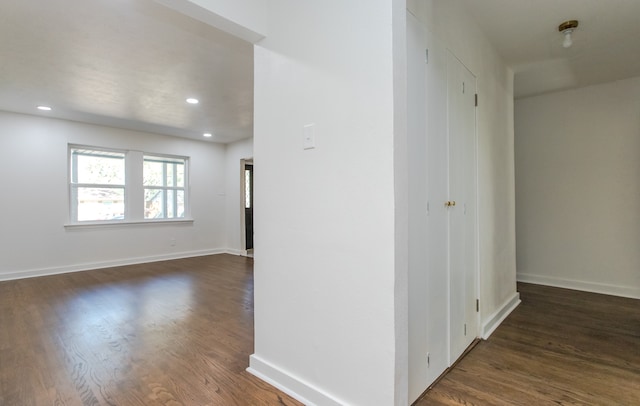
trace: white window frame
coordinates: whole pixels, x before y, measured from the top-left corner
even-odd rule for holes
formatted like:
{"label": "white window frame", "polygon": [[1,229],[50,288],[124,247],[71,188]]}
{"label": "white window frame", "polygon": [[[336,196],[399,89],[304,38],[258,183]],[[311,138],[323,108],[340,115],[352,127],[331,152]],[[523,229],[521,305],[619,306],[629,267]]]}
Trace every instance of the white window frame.
{"label": "white window frame", "polygon": [[[92,222],[99,222],[112,223],[122,221],[118,219],[114,220],[100,220],[78,221],[78,189],[85,188],[123,189],[124,201],[124,216],[126,219],[127,213],[127,164],[127,151],[98,147],[94,147],[70,144],[68,148],[69,200],[69,214],[72,223],[82,224]],[[73,159],[79,155],[72,152],[75,150],[84,150],[103,153],[107,156],[114,154],[122,155],[122,159],[125,166],[124,170],[125,174],[124,184],[108,184],[78,183],[77,165],[73,165]]]}
{"label": "white window frame", "polygon": [[[164,162],[164,171],[167,164],[176,164],[180,163],[184,165],[184,181],[183,186],[171,186],[166,184],[167,177],[165,172],[163,174],[163,186],[153,185],[143,185],[143,193],[148,189],[164,191],[162,206],[163,205],[162,211],[165,217],[157,219],[149,219],[145,218],[145,221],[179,220],[188,217],[189,213],[189,198],[188,194],[189,188],[189,157],[163,154],[143,153],[143,163],[147,161]],[[178,201],[177,194],[178,190],[183,192],[184,206],[184,212],[182,217],[176,217],[178,205],[177,202]],[[168,191],[173,191],[173,199],[174,217],[167,217],[168,207]],[[176,179],[176,173],[174,172],[173,178]]]}
{"label": "white window frame", "polygon": [[[75,144],[68,144],[68,203],[68,220],[64,227],[92,227],[149,224],[184,223],[193,223],[190,207],[190,157],[131,150],[125,150],[105,147]],[[170,188],[184,191],[184,217],[149,219],[144,219],[144,204],[143,165],[145,156],[180,160],[184,160],[184,187],[174,187]],[[77,179],[72,172],[72,152],[76,149],[84,149],[94,151],[103,151],[107,153],[115,153],[124,154],[125,166],[125,182],[124,186],[116,185],[94,185],[73,183],[73,179]],[[77,187],[124,187],[124,219],[82,221],[77,221]],[[159,187],[149,187],[154,189]]]}

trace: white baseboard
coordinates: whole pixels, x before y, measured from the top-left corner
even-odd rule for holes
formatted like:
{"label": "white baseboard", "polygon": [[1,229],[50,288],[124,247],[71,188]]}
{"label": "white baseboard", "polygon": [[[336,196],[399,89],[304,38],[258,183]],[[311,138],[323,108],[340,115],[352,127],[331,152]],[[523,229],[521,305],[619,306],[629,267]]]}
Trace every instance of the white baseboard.
{"label": "white baseboard", "polygon": [[501,307],[489,317],[487,321],[483,323],[482,332],[482,338],[486,340],[497,328],[506,318],[521,302],[519,293],[515,292],[513,296],[503,303]]}
{"label": "white baseboard", "polygon": [[107,261],[77,264],[64,266],[19,271],[0,274],[0,281],[3,281],[36,277],[99,269],[138,264],[185,258],[221,254],[229,252],[225,249],[212,249],[206,250],[190,251],[152,256],[129,258]]}
{"label": "white baseboard", "polygon": [[522,273],[517,273],[517,281],[519,282],[536,284],[563,288],[590,292],[630,298],[636,299],[640,299],[640,287],[636,287],[613,285],[598,283],[557,278],[539,275]]}
{"label": "white baseboard", "polygon": [[253,250],[247,251],[249,250],[243,250],[226,248],[226,252],[233,255],[242,256],[246,257],[253,258]]}
{"label": "white baseboard", "polygon": [[273,365],[254,354],[250,356],[250,365],[247,369],[248,372],[282,391],[297,400],[308,406],[322,405],[333,406],[340,406],[345,404],[310,384]]}

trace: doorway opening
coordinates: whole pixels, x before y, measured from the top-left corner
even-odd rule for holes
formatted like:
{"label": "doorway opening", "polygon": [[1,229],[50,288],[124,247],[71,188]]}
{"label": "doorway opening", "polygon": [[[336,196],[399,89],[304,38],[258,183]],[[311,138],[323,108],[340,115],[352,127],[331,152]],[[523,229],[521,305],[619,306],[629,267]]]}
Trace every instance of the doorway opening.
{"label": "doorway opening", "polygon": [[254,199],[253,197],[254,193],[253,158],[241,159],[240,165],[241,171],[240,182],[241,222],[241,241],[242,253],[246,256],[253,257],[254,247],[254,225],[253,217]]}

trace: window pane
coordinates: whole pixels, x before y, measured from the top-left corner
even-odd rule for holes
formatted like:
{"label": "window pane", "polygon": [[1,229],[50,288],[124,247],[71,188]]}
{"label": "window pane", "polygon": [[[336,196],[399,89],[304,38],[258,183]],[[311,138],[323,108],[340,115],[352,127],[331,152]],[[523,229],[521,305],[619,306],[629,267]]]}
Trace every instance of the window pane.
{"label": "window pane", "polygon": [[175,216],[175,208],[176,202],[174,201],[175,191],[173,190],[169,190],[165,193],[167,193],[167,218],[174,218]]}
{"label": "window pane", "polygon": [[77,199],[78,203],[77,210],[78,221],[116,220],[124,218],[124,188],[93,188],[77,187]]}
{"label": "window pane", "polygon": [[125,185],[125,162],[123,153],[117,153],[87,150],[74,149],[72,152],[72,161],[73,183],[116,185]]}
{"label": "window pane", "polygon": [[180,190],[178,190],[177,192],[176,190],[177,198],[177,215],[176,217],[180,218],[184,218],[185,214],[185,206],[184,195],[184,191]]}
{"label": "window pane", "polygon": [[161,156],[144,155],[143,176],[143,180],[145,188],[145,219],[160,219],[179,218],[184,217],[185,205],[184,199],[185,193],[184,189],[186,182],[186,174],[185,170],[186,162],[186,158],[165,157]]}
{"label": "window pane", "polygon": [[249,170],[245,170],[245,208],[249,209],[250,207],[251,209],[251,171]]}
{"label": "window pane", "polygon": [[[125,211],[128,220],[139,220],[139,209],[130,211],[126,206],[125,195],[131,195],[134,201],[139,199],[141,191],[144,196],[144,219],[161,219],[184,218],[186,209],[187,162],[187,157],[172,157],[114,151],[91,147],[70,146],[70,171],[69,175],[70,195],[71,222],[110,220],[125,220]],[[133,168],[142,164],[142,180],[135,174],[125,174],[125,162],[130,160]],[[133,185],[124,185],[129,181],[133,181]],[[127,176],[135,177],[127,180]]]}
{"label": "window pane", "polygon": [[166,166],[166,178],[167,180],[166,185],[172,187],[176,185],[174,185],[175,177],[175,173],[176,165],[174,164],[165,164]]}
{"label": "window pane", "polygon": [[151,161],[145,159],[143,169],[143,186],[164,186],[164,162]]}
{"label": "window pane", "polygon": [[176,165],[176,173],[177,171],[176,178],[176,186],[179,187],[184,187],[185,185],[185,165],[186,164],[182,163]]}
{"label": "window pane", "polygon": [[185,165],[186,159],[182,158],[174,158],[145,155],[144,160],[144,186],[159,186],[180,187],[184,187],[185,183]]}
{"label": "window pane", "polygon": [[173,187],[184,187],[184,164],[180,163],[166,163],[167,177],[167,181],[166,185]]}
{"label": "window pane", "polygon": [[161,189],[145,189],[145,213],[144,215],[145,219],[165,218],[164,208],[165,196],[165,191]]}

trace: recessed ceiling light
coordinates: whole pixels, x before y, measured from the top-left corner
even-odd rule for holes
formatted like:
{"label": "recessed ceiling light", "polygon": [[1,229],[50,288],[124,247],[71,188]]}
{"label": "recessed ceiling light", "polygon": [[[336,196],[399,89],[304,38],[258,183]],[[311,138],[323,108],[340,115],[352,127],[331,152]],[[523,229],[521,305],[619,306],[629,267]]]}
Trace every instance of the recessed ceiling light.
{"label": "recessed ceiling light", "polygon": [[204,133],[203,136],[208,138],[212,137],[212,134],[210,133]]}
{"label": "recessed ceiling light", "polygon": [[186,101],[187,103],[192,104],[198,104],[199,102],[199,100],[195,98],[187,98]]}
{"label": "recessed ceiling light", "polygon": [[51,111],[52,109],[51,107],[42,105],[37,106],[37,109],[43,111]]}

